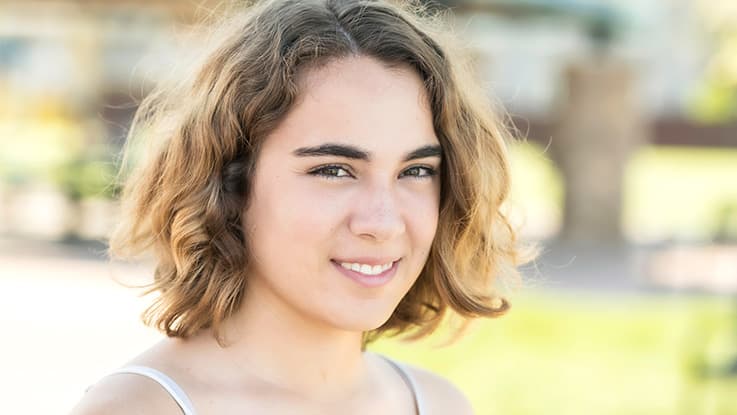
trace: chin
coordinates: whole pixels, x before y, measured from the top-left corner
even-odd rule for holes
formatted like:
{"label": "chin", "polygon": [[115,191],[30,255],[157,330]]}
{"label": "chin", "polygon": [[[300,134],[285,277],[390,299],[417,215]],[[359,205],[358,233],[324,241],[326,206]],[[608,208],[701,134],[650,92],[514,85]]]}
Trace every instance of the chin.
{"label": "chin", "polygon": [[379,312],[369,312],[365,310],[360,310],[356,309],[353,313],[348,314],[344,313],[335,315],[331,320],[331,325],[342,330],[348,331],[361,332],[371,331],[380,327],[390,318],[394,310],[395,309],[386,310],[382,310]]}

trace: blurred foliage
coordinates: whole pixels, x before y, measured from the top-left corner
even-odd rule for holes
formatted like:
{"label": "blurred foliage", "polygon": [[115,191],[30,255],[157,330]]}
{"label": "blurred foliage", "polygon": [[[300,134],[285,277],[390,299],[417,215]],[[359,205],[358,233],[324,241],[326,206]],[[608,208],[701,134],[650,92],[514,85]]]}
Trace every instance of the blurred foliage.
{"label": "blurred foliage", "polygon": [[85,198],[98,197],[112,198],[117,192],[118,188],[113,184],[115,175],[115,171],[112,162],[108,161],[82,158],[78,158],[57,166],[51,180],[72,200],[80,200]]}
{"label": "blurred foliage", "polygon": [[529,292],[516,299],[509,314],[499,319],[483,321],[451,348],[437,348],[442,334],[430,340],[407,345],[395,340],[382,340],[369,349],[446,375],[468,395],[479,415],[502,414],[528,415],[549,414],[583,415],[676,414],[699,414],[724,415],[737,414],[737,376],[723,377],[708,375],[712,368],[724,367],[737,357],[737,303],[727,297],[645,296],[606,296],[602,294],[555,294]]}
{"label": "blurred foliage", "polygon": [[703,23],[710,36],[710,41],[713,45],[713,52],[709,58],[701,85],[697,88],[690,106],[691,115],[698,120],[711,123],[737,121],[737,3],[712,0],[701,0],[699,4]]}
{"label": "blurred foliage", "polygon": [[690,115],[698,121],[708,123],[722,123],[737,120],[737,85],[731,85],[719,79],[706,79],[700,86],[696,92],[690,104]]}
{"label": "blurred foliage", "polygon": [[106,133],[96,120],[87,122],[63,113],[63,104],[50,100],[34,107],[32,112],[18,115],[0,117],[0,180],[12,186],[22,186],[37,183],[46,183],[57,187],[71,199],[76,200],[88,197],[111,197],[116,189],[111,185],[115,172],[115,167],[110,149],[106,147]]}
{"label": "blurred foliage", "polygon": [[737,229],[732,225],[736,219],[731,217],[737,202],[737,149],[684,147],[647,146],[639,150],[630,161],[625,176],[624,213],[623,221],[628,229],[659,238],[691,240],[737,239]]}
{"label": "blurred foliage", "polygon": [[557,167],[540,146],[529,142],[518,142],[510,147],[512,186],[510,196],[510,211],[521,214],[520,222],[525,226],[535,226],[530,222],[536,220],[542,223],[537,226],[548,226],[551,228],[532,230],[544,233],[554,232],[556,227],[562,220],[562,208],[564,197],[564,186],[562,177]]}
{"label": "blurred foliage", "polygon": [[[689,147],[646,146],[639,149],[630,160],[625,170],[622,223],[627,234],[642,242],[665,240],[694,240],[737,239],[737,155],[737,149]],[[557,169],[547,156],[545,150],[535,142],[516,143],[511,149],[513,186],[511,196],[513,207],[529,218],[544,216],[553,221],[561,221],[564,183]]]}

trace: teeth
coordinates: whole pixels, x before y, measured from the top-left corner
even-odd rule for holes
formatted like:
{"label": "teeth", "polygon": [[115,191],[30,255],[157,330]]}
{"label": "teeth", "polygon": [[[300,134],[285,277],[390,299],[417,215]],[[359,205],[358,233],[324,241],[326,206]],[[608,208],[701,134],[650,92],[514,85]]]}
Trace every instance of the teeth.
{"label": "teeth", "polygon": [[344,268],[349,269],[367,275],[377,275],[382,273],[392,267],[393,263],[390,263],[382,265],[378,265],[372,266],[367,264],[351,263],[339,263]]}

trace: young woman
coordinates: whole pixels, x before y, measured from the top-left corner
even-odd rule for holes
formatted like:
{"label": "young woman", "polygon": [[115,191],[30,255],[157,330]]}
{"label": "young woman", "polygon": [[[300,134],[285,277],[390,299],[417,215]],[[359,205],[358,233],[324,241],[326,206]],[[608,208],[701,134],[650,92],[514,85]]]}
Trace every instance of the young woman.
{"label": "young woman", "polygon": [[460,414],[473,412],[467,400],[448,380],[365,351],[366,344],[382,334],[428,335],[449,314],[471,317],[502,315],[510,305],[494,291],[497,277],[515,277],[519,256],[514,234],[500,210],[509,188],[503,130],[457,56],[430,30],[435,24],[404,6],[369,0],[296,0],[262,2],[235,13],[213,49],[183,82],[150,97],[140,108],[131,136],[154,141],[151,152],[125,184],[125,219],[112,241],[112,251],[130,256],[150,249],[158,262],[151,290],[159,295],[143,317],[168,337],[89,389],[73,414]]}

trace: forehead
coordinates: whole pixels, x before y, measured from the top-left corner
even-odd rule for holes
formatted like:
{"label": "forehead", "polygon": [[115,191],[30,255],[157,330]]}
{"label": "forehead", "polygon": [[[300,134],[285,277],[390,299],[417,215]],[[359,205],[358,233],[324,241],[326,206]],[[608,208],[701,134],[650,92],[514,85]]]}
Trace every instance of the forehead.
{"label": "forehead", "polygon": [[433,129],[432,114],[423,83],[418,74],[409,67],[389,67],[375,59],[367,57],[351,57],[330,62],[323,66],[308,70],[299,79],[301,95],[285,118],[270,136],[277,139],[268,139],[263,147],[280,147],[287,150],[302,146],[318,145],[327,141],[356,145],[376,153],[406,152],[421,146],[439,144]]}

